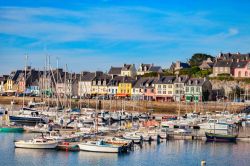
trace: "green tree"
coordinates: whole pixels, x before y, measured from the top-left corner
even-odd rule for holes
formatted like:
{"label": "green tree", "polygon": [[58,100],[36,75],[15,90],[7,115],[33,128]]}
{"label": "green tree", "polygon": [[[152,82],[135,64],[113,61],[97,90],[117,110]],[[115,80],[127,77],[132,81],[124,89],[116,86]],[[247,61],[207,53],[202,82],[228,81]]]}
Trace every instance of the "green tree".
{"label": "green tree", "polygon": [[211,60],[214,60],[214,57],[210,55],[202,53],[197,53],[193,54],[193,55],[189,61],[190,65],[193,66],[197,66],[201,65],[204,60],[207,60],[207,58],[211,58]]}

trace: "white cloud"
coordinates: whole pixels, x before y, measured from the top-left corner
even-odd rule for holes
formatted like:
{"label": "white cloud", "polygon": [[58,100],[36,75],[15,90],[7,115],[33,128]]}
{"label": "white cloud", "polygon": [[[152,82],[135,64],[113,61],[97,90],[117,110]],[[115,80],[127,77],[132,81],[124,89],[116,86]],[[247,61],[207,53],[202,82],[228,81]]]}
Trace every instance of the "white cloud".
{"label": "white cloud", "polygon": [[234,36],[238,34],[239,34],[239,30],[235,28],[229,28],[228,33],[227,35],[230,36]]}

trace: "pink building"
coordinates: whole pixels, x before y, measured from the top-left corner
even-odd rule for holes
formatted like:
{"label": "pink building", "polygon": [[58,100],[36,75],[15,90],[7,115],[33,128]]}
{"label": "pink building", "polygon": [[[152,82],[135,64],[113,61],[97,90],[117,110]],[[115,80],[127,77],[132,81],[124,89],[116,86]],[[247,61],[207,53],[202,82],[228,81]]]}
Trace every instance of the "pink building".
{"label": "pink building", "polygon": [[234,69],[234,77],[237,78],[250,78],[250,61],[241,61],[239,62],[238,62]]}

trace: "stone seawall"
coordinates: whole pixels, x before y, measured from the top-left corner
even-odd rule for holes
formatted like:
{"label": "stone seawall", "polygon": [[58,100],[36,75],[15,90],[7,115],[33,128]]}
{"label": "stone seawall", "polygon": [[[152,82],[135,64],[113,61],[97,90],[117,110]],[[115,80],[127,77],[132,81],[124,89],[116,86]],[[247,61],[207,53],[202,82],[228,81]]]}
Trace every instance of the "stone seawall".
{"label": "stone seawall", "polygon": [[[135,111],[144,112],[150,109],[154,110],[155,113],[172,114],[178,114],[179,110],[182,115],[188,112],[192,112],[196,110],[196,112],[203,112],[207,111],[211,112],[218,111],[222,111],[226,110],[232,112],[238,112],[245,107],[245,103],[235,103],[213,102],[200,103],[194,104],[195,103],[176,102],[167,102],[145,101],[138,101],[116,100],[101,100],[97,103],[95,99],[78,100],[80,99],[72,99],[71,104],[72,108],[79,107],[80,105],[83,107],[90,107],[95,108],[97,104],[97,106],[103,109],[112,110],[120,110],[123,108],[128,111]],[[0,96],[0,104],[10,104],[12,100],[17,105],[22,105],[23,101],[23,97],[6,97]],[[40,98],[33,98],[25,97],[25,104],[27,105],[29,101],[33,101],[38,102],[44,101],[52,106],[56,106],[56,99],[49,99],[43,100]],[[67,106],[70,106],[70,100],[60,100],[60,103]]]}

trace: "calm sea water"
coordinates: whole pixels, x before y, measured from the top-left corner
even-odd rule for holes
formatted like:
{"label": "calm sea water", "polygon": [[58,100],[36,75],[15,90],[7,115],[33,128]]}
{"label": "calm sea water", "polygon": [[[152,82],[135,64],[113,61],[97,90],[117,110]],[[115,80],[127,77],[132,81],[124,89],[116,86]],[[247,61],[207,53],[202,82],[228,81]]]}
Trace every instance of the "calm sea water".
{"label": "calm sea water", "polygon": [[147,143],[143,144],[142,148],[136,146],[136,150],[127,154],[117,155],[118,154],[95,153],[79,151],[81,152],[68,152],[52,150],[19,149],[15,149],[13,141],[16,139],[25,139],[33,137],[33,134],[0,133],[0,165],[7,166],[19,165],[20,166],[59,165],[85,165],[112,166],[116,165],[123,166],[141,166],[139,165],[148,166],[156,165],[177,166],[199,166],[202,159],[206,160],[208,166],[250,166],[250,158],[249,154],[250,150],[250,143],[237,142],[237,144],[231,143],[207,143],[203,141],[185,141],[181,140],[177,141],[164,141],[159,144],[153,143],[149,144]]}

